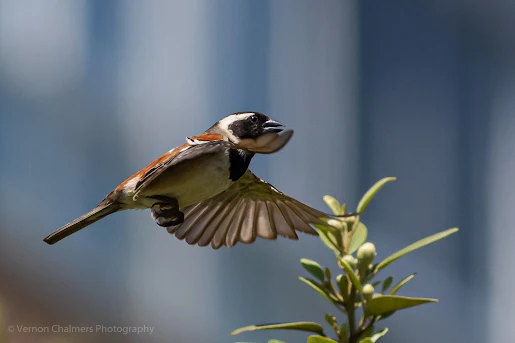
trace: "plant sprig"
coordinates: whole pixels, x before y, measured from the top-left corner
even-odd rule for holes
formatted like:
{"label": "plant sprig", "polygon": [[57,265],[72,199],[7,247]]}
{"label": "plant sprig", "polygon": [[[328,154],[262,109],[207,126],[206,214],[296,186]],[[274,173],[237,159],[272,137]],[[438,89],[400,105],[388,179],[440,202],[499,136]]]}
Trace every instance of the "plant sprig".
{"label": "plant sprig", "polygon": [[[305,258],[301,259],[301,265],[314,279],[302,277],[298,278],[315,290],[347,316],[340,325],[336,316],[327,313],[324,318],[334,332],[334,338],[328,337],[321,325],[313,322],[298,322],[248,326],[232,331],[233,336],[247,331],[268,330],[297,330],[314,333],[307,338],[307,343],[375,343],[387,334],[388,328],[376,330],[375,326],[377,322],[390,316],[397,311],[424,304],[439,301],[436,299],[399,296],[395,294],[416,275],[414,273],[399,281],[386,293],[394,281],[391,276],[382,281],[375,280],[378,273],[400,258],[413,251],[444,238],[458,231],[455,227],[420,240],[392,254],[378,263],[373,264],[376,254],[375,244],[367,241],[368,229],[361,221],[361,217],[371,200],[385,184],[396,179],[389,176],[379,181],[370,188],[358,203],[356,216],[328,220],[327,225],[314,225],[323,244],[334,253],[337,265],[342,272],[333,279],[329,268],[325,268],[316,262]],[[335,215],[341,216],[347,213],[346,204],[342,205],[333,197],[326,195],[324,200]],[[269,343],[285,343],[277,340],[270,340]],[[379,293],[375,288],[381,285]]]}

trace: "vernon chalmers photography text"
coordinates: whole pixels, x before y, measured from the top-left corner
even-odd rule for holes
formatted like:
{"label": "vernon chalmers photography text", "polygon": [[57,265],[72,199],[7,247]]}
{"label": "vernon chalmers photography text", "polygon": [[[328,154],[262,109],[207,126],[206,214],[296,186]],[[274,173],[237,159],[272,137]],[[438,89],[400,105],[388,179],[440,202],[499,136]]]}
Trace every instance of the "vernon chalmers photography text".
{"label": "vernon chalmers photography text", "polygon": [[16,324],[18,325],[9,325],[7,329],[9,333],[78,333],[114,333],[126,335],[131,334],[147,334],[151,335],[154,331],[154,327],[145,325],[141,326],[112,326],[99,324],[92,326],[84,326],[62,325],[57,324],[49,326],[31,326]]}

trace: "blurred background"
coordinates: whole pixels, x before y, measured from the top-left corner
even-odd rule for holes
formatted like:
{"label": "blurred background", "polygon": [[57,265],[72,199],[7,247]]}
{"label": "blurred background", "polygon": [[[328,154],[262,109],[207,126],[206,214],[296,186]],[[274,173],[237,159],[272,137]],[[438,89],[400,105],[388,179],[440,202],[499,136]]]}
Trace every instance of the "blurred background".
{"label": "blurred background", "polygon": [[[415,271],[419,275],[403,289],[405,294],[440,298],[440,303],[403,311],[383,323],[392,330],[383,342],[512,342],[515,334],[515,297],[512,291],[515,232],[511,225],[515,200],[515,184],[512,180],[515,167],[515,4],[511,1],[430,0],[422,1],[197,0],[193,1],[53,0],[0,0],[0,338],[0,342],[209,342],[264,341],[274,337],[291,343],[305,341],[305,334],[271,331],[230,338],[229,334],[234,328],[255,323],[306,320],[323,321],[324,312],[335,310],[296,278],[304,273],[298,261],[303,256],[334,267],[333,257],[315,237],[301,236],[300,241],[258,241],[253,245],[217,250],[189,246],[157,227],[147,211],[116,214],[52,247],[41,242],[44,236],[95,206],[117,184],[162,153],[184,142],[184,136],[199,133],[221,118],[234,111],[261,111],[297,131],[291,143],[278,154],[254,158],[253,171],[286,193],[317,208],[327,210],[321,197],[329,193],[353,208],[363,192],[379,178],[397,175],[398,181],[381,191],[363,217],[381,258],[418,239],[456,225],[461,233],[403,258],[389,268],[397,280]],[[120,334],[6,333],[8,325],[55,326],[152,326],[153,334]]]}

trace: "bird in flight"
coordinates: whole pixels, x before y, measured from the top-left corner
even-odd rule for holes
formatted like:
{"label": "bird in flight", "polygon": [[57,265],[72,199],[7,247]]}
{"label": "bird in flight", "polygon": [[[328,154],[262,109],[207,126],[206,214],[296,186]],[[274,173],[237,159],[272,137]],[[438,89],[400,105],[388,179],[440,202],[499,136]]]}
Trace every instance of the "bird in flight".
{"label": "bird in flight", "polygon": [[167,228],[168,232],[192,245],[206,246],[210,244],[215,249],[225,246],[231,247],[240,242],[248,244],[254,242],[257,237],[272,240],[280,236],[298,240],[297,231],[317,235],[311,224],[326,224],[322,219],[335,217],[310,207],[288,196],[255,175],[247,168],[256,153],[267,154],[273,153],[284,147],[293,134],[292,130],[285,130],[282,124],[259,112],[238,112],[223,118],[200,135],[187,137],[185,143],[167,152],[124,181],[92,210],[55,231],[43,239],[46,243],[53,244],[74,233],[115,212],[132,209],[151,209],[151,213],[157,224]]}

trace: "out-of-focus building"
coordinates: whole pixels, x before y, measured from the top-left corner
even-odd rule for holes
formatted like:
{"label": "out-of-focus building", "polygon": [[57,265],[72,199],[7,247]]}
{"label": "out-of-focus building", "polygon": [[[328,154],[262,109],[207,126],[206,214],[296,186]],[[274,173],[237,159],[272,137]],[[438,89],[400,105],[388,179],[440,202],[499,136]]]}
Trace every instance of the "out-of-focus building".
{"label": "out-of-focus building", "polygon": [[[323,210],[322,195],[331,194],[352,207],[367,188],[382,176],[398,176],[398,181],[384,189],[369,208],[364,219],[381,257],[429,234],[457,225],[462,229],[458,235],[396,262],[391,271],[397,279],[417,270],[418,274],[404,293],[439,298],[441,303],[408,310],[385,322],[391,331],[383,342],[511,342],[514,334],[511,265],[515,232],[510,226],[515,199],[512,178],[515,160],[515,55],[513,50],[515,7],[510,1],[307,1],[126,1],[0,0],[0,255],[0,342],[119,342],[136,341],[201,342],[264,341],[272,336],[290,342],[302,341],[306,335],[291,333],[258,333],[235,339],[228,335],[235,328],[253,323],[301,320],[322,321],[325,311],[334,311],[296,278],[304,272],[297,261],[304,256],[334,267],[333,258],[314,237],[302,236],[300,241],[278,240],[216,251],[187,246],[157,227],[147,211],[116,214],[50,248],[41,241],[45,235],[96,205],[119,182],[162,153],[183,142],[186,135],[199,133],[230,112],[253,110],[267,113],[296,130],[295,138],[280,154],[256,157],[251,168],[282,191]],[[153,326],[153,334],[87,333],[7,333],[8,325],[33,326]]]}

